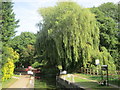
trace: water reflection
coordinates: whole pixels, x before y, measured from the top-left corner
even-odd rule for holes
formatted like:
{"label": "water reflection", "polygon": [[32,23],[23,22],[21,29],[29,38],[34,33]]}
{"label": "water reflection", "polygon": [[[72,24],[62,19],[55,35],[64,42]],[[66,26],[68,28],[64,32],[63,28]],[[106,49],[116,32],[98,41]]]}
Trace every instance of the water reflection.
{"label": "water reflection", "polygon": [[49,89],[56,89],[57,88],[56,85],[56,78],[54,77],[46,76],[42,76],[38,79],[35,79],[35,83],[34,87],[37,88],[43,88],[46,89],[44,88]]}

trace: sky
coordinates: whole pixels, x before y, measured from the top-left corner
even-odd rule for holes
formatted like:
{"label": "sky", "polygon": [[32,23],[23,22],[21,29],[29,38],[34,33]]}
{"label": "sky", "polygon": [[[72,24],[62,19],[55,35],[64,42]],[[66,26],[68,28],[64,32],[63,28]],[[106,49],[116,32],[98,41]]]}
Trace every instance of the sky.
{"label": "sky", "polygon": [[[56,2],[69,1],[67,0],[11,0],[14,2],[14,6],[13,9],[15,14],[16,14],[15,18],[18,20],[19,18],[20,22],[19,23],[20,27],[16,28],[17,33],[16,34],[16,35],[20,35],[22,31],[23,32],[30,32],[37,33],[38,30],[39,32],[39,28],[35,25],[42,20],[42,18],[39,12],[38,11],[39,8],[49,7],[51,6],[55,6],[56,4]],[[71,0],[77,2],[79,5],[86,8],[96,6],[96,7],[102,4],[102,3],[111,2],[116,3],[120,1],[118,0]]]}

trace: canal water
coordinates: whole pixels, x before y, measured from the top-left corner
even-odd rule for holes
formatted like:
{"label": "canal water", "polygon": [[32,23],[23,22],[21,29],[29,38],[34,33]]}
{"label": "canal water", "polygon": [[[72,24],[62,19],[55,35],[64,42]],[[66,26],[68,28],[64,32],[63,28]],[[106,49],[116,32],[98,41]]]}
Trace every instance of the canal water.
{"label": "canal water", "polygon": [[40,77],[40,79],[35,79],[35,80],[34,88],[36,88],[43,89],[41,88],[48,89],[55,89],[60,90],[60,86],[56,85],[56,77],[48,76],[44,76]]}

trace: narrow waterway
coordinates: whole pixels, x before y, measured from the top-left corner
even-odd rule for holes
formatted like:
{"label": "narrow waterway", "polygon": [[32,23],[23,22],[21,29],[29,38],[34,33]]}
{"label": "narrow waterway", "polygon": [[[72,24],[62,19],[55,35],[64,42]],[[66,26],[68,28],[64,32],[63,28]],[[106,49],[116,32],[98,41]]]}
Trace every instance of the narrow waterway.
{"label": "narrow waterway", "polygon": [[35,88],[40,88],[38,89],[43,88],[46,89],[44,88],[49,89],[57,89],[58,90],[60,87],[56,85],[56,78],[55,77],[47,76],[44,76],[40,77],[40,79],[35,79],[34,89]]}

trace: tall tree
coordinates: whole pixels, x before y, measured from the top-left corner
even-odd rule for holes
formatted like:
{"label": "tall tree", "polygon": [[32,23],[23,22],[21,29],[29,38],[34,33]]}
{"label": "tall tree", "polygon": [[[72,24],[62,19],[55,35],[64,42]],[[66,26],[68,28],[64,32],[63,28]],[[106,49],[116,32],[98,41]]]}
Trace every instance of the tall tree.
{"label": "tall tree", "polygon": [[2,55],[1,53],[2,57],[2,63],[1,61],[2,65],[2,79],[3,81],[8,79],[12,77],[14,70],[15,66],[14,68],[14,64],[17,60],[18,62],[19,54],[10,47],[10,45],[9,40],[10,42],[12,38],[15,34],[15,28],[16,28],[19,26],[17,25],[19,21],[15,19],[15,15],[13,11],[13,3],[11,2],[4,2],[0,3],[3,5],[0,7],[0,14],[1,14],[0,18],[1,18],[2,15],[2,19],[0,19],[0,25],[1,32],[0,32],[1,34],[0,35],[3,46],[2,49]]}
{"label": "tall tree", "polygon": [[117,13],[118,8],[116,4],[110,3],[105,3],[97,7],[91,8],[91,10],[94,14],[95,13],[96,16],[95,16],[98,23],[98,24],[100,31],[100,47],[103,47],[104,46],[112,56],[116,64],[117,68],[120,66],[118,65],[119,59],[119,54],[118,50],[119,46],[119,41],[118,41],[120,29],[118,29],[118,19],[117,21],[118,17],[118,11]]}
{"label": "tall tree", "polygon": [[1,28],[1,39],[3,43],[7,44],[8,41],[12,39],[10,38],[14,36],[16,31],[15,32],[15,28],[19,27],[18,26],[18,22],[20,21],[15,19],[15,15],[13,11],[13,3],[11,2],[2,2],[2,9],[0,11],[2,15],[2,20],[0,21],[0,25],[2,25]]}
{"label": "tall tree", "polygon": [[[119,12],[118,17],[118,27],[119,31],[118,36],[119,43],[118,44],[118,49],[119,57],[117,58],[120,58],[120,1],[118,3],[118,14]],[[118,63],[119,69],[120,71],[120,59],[119,59]]]}
{"label": "tall tree", "polygon": [[[11,2],[3,2],[1,3],[2,5],[0,11],[2,18],[0,21],[0,26],[1,32],[0,36],[3,46],[8,46],[9,44],[9,40],[10,42],[12,38],[15,34],[15,28],[16,28],[19,26],[17,25],[19,21],[15,19],[15,15],[13,11],[13,3]],[[4,48],[2,51],[3,55],[4,53]],[[2,60],[3,62],[6,60]]]}
{"label": "tall tree", "polygon": [[[112,59],[110,55],[106,50],[106,49],[101,50],[101,53],[99,50],[99,30],[96,22],[95,15],[88,10],[89,9],[82,8],[77,4],[73,2],[60,2],[54,7],[44,8],[40,9],[40,13],[43,17],[43,19],[42,30],[40,30],[37,36],[36,45],[37,50],[39,54],[43,55],[45,57],[44,60],[46,60],[51,66],[61,65],[64,71],[65,69],[73,71],[81,67],[87,67],[96,69],[95,68],[95,59],[101,59],[100,61],[101,65],[104,64],[106,64],[113,65],[112,69],[115,69],[114,63],[111,61]],[[107,60],[106,61],[102,53],[106,53]],[[108,59],[111,62],[109,63],[108,64]]]}
{"label": "tall tree", "polygon": [[15,64],[18,66],[21,64],[26,67],[29,65],[33,64],[34,60],[35,53],[34,42],[35,44],[36,35],[34,33],[28,32],[22,32],[20,35],[13,38],[10,45],[11,45],[13,49],[17,51],[20,55],[20,61]]}

